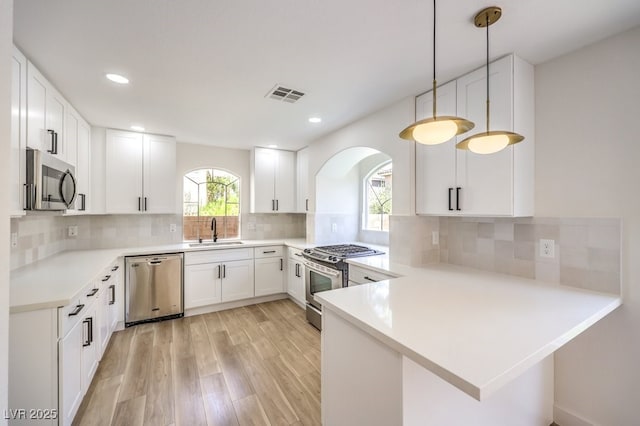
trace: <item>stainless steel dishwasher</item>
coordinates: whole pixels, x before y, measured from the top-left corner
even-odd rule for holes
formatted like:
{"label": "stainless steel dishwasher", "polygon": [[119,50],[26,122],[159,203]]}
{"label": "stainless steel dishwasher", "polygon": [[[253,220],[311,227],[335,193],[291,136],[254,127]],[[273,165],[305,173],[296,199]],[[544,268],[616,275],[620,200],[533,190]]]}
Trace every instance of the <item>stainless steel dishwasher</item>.
{"label": "stainless steel dishwasher", "polygon": [[139,323],[180,317],[184,315],[183,304],[183,253],[169,254],[125,257],[126,272],[125,283],[125,327]]}

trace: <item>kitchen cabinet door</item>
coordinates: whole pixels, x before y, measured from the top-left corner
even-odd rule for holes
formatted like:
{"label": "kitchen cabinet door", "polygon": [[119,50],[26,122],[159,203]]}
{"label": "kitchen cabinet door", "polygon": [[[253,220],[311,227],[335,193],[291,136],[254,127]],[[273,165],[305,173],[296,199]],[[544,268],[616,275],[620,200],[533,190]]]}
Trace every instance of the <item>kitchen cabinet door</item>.
{"label": "kitchen cabinet door", "polygon": [[305,295],[304,282],[305,270],[304,264],[292,258],[288,259],[287,278],[287,293],[300,304],[304,305]]}
{"label": "kitchen cabinet door", "polygon": [[222,294],[221,296],[222,302],[225,302],[253,297],[254,295],[254,261],[252,260],[245,260],[226,262],[222,265]]}
{"label": "kitchen cabinet door", "polygon": [[47,91],[48,83],[31,62],[27,62],[27,69],[27,146],[33,149],[37,149],[45,152],[52,148],[52,142],[50,136],[47,131],[46,111],[47,107]]}
{"label": "kitchen cabinet door", "polygon": [[251,211],[255,213],[275,212],[275,171],[278,159],[277,151],[272,149],[255,148],[252,154],[251,160]]}
{"label": "kitchen cabinet door", "polygon": [[176,143],[175,138],[166,136],[150,135],[143,135],[144,150],[143,181],[143,191],[144,195],[143,206],[143,210],[148,213],[176,213]]}
{"label": "kitchen cabinet door", "polygon": [[65,137],[65,123],[67,104],[62,95],[49,84],[47,88],[46,103],[46,125],[47,131],[52,130],[55,132],[56,136],[55,152],[53,154],[59,158],[74,165],[76,165],[67,158],[66,140]]}
{"label": "kitchen cabinet door", "polygon": [[[457,186],[461,188],[461,204],[459,208],[467,215],[482,215],[511,216],[513,212],[513,152],[517,145],[512,145],[497,153],[485,155],[459,150],[457,163]],[[490,64],[490,125],[492,129],[513,131],[512,64],[512,57],[507,57]],[[486,70],[481,68],[457,80],[457,99],[459,115],[475,123],[475,127],[469,134],[486,131]]]}
{"label": "kitchen cabinet door", "polygon": [[255,296],[261,296],[280,293],[284,293],[284,258],[281,257],[255,258]]}
{"label": "kitchen cabinet door", "polygon": [[277,158],[277,164],[275,176],[275,189],[276,211],[284,213],[296,211],[295,204],[295,182],[296,172],[295,168],[296,164],[295,152],[279,150]]}
{"label": "kitchen cabinet door", "polygon": [[85,213],[91,213],[92,194],[90,194],[91,182],[90,163],[91,165],[91,129],[89,124],[80,117],[78,121],[77,136],[77,157],[76,170],[77,190],[78,194],[76,202],[76,210]]}
{"label": "kitchen cabinet door", "polygon": [[309,210],[309,167],[308,148],[304,148],[296,152],[296,212],[305,213]]}
{"label": "kitchen cabinet door", "polygon": [[83,319],[79,323],[82,329],[82,335],[81,370],[83,395],[87,391],[94,375],[97,369],[98,363],[100,359],[99,347],[98,316],[98,309],[99,303],[93,302],[89,307]]}
{"label": "kitchen cabinet door", "polygon": [[18,50],[14,46],[12,56],[12,63],[11,120],[11,131],[10,172],[9,181],[10,189],[9,197],[10,216],[24,216],[23,202],[24,192],[26,156],[25,151],[26,146],[27,98],[27,61],[25,56]]}
{"label": "kitchen cabinet door", "polygon": [[142,211],[142,203],[143,149],[142,134],[138,133],[107,129],[106,136],[106,173],[105,180],[106,196],[105,200],[106,208],[106,213],[117,214],[125,214],[138,213]]}
{"label": "kitchen cabinet door", "polygon": [[[436,145],[427,145],[416,143],[416,210],[417,214],[442,215],[449,215],[455,213],[455,206],[449,202],[449,188],[456,188],[456,162],[457,150],[455,146],[456,141],[454,137],[451,141]],[[456,82],[453,81],[442,86],[437,89],[437,116],[456,115]],[[433,100],[433,95],[431,91],[416,98],[416,115],[418,121],[432,116]]]}
{"label": "kitchen cabinet door", "polygon": [[222,263],[206,263],[202,264],[189,265],[185,267],[184,296],[184,308],[189,309],[219,303],[222,301]]}
{"label": "kitchen cabinet door", "polygon": [[250,206],[251,212],[258,213],[291,212],[295,211],[295,152],[262,148],[254,148],[251,154],[251,172],[250,187],[251,191]]}
{"label": "kitchen cabinet door", "polygon": [[122,270],[119,264],[117,265],[113,265],[110,270],[110,278],[108,282],[107,292],[108,306],[109,328],[111,334],[116,330],[119,319],[124,317],[120,314],[122,306]]}
{"label": "kitchen cabinet door", "polygon": [[83,348],[83,323],[79,322],[58,342],[59,354],[59,364],[58,368],[59,374],[59,413],[61,425],[71,425],[74,417],[80,405],[84,394],[82,378],[82,371],[81,367]]}

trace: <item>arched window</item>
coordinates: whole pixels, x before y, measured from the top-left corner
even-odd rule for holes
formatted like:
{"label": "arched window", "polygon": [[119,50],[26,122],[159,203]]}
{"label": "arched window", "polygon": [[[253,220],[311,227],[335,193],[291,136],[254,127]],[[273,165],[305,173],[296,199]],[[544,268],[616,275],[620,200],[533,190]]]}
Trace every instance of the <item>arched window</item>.
{"label": "arched window", "polygon": [[184,240],[209,240],[213,237],[212,226],[213,219],[215,216],[217,235],[219,239],[240,238],[240,181],[238,177],[228,172],[217,169],[199,169],[188,173],[184,176],[183,193],[183,230]]}
{"label": "arched window", "polygon": [[389,216],[392,210],[392,162],[387,162],[374,168],[367,176],[364,181],[363,186],[364,199],[363,206],[363,229],[367,230],[382,231],[389,231]]}

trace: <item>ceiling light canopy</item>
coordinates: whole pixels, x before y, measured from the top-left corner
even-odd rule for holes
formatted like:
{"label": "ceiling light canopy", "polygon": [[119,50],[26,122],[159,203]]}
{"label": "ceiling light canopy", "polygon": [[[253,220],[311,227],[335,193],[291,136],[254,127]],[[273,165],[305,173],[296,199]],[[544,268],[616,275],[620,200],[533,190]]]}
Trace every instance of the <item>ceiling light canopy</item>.
{"label": "ceiling light canopy", "polygon": [[123,76],[118,74],[108,73],[107,75],[106,73],[106,78],[113,82],[120,84],[128,84],[130,80]]}
{"label": "ceiling light canopy", "polygon": [[322,121],[323,120],[319,117],[311,117],[307,120],[311,123],[321,123]]}
{"label": "ceiling light canopy", "polygon": [[433,145],[443,143],[451,139],[455,136],[466,132],[474,127],[474,123],[463,118],[452,116],[437,116],[436,95],[437,88],[436,75],[436,0],[433,0],[433,79],[432,86],[433,106],[432,117],[418,121],[401,131],[399,135],[402,139],[411,140],[428,145]]}
{"label": "ceiling light canopy", "polygon": [[494,131],[490,130],[489,68],[489,27],[500,19],[502,12],[500,7],[492,6],[482,10],[475,16],[474,23],[477,28],[486,28],[486,130],[466,138],[457,144],[456,148],[464,150],[469,150],[478,154],[490,154],[498,152],[510,145],[520,142],[524,140],[524,136],[513,132],[500,130]]}

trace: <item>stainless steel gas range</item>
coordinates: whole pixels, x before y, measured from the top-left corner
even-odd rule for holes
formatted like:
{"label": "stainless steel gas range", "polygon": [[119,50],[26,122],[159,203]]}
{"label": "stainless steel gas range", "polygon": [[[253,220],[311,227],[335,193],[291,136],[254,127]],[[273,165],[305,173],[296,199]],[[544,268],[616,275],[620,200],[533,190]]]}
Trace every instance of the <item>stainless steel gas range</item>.
{"label": "stainless steel gas range", "polygon": [[306,316],[308,321],[317,328],[321,330],[321,304],[314,300],[314,294],[323,291],[346,287],[348,282],[348,265],[344,260],[348,258],[377,255],[384,253],[364,246],[350,244],[322,246],[304,250],[303,255],[306,268],[305,281],[306,303]]}

